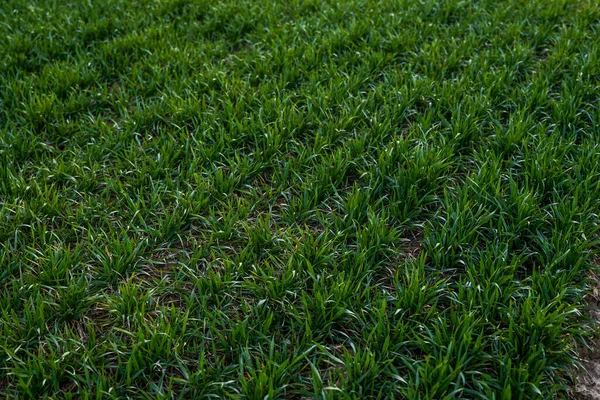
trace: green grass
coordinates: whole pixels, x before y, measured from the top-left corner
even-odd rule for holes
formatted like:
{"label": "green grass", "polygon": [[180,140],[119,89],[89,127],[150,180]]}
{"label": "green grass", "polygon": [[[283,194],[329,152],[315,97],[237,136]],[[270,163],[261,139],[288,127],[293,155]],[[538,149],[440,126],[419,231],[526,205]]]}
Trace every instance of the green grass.
{"label": "green grass", "polygon": [[592,0],[305,0],[148,0],[6,1],[0,2],[0,395],[10,398],[116,398],[358,399],[377,398],[441,399],[460,398],[509,399],[565,397],[578,373],[577,349],[592,339],[593,327],[583,307],[597,253],[600,192],[600,4]]}

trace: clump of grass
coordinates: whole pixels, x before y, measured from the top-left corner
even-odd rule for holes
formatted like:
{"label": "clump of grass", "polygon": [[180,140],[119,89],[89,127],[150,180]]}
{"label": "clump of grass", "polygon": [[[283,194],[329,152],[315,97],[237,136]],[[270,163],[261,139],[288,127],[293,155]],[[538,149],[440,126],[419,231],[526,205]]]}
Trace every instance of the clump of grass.
{"label": "clump of grass", "polygon": [[599,57],[600,5],[591,1],[331,1],[87,1],[35,3],[9,0],[0,5],[0,237],[0,392],[6,397],[209,398],[519,398],[564,396],[573,386],[577,346],[591,339],[592,325],[581,312],[597,248],[600,198]]}

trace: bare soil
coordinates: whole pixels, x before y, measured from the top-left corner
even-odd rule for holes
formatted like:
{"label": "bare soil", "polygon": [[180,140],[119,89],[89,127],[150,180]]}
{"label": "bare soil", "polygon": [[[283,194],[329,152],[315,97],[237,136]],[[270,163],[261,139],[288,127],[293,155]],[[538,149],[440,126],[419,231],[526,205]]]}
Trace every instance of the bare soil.
{"label": "bare soil", "polygon": [[[572,398],[575,400],[600,400],[600,338],[596,338],[596,342],[588,349],[580,349],[580,355],[584,368],[575,387],[575,391]],[[588,295],[586,299],[586,305],[591,317],[600,324],[600,276],[594,273],[593,277],[596,284],[595,288]],[[597,265],[600,265],[600,257],[595,260]]]}

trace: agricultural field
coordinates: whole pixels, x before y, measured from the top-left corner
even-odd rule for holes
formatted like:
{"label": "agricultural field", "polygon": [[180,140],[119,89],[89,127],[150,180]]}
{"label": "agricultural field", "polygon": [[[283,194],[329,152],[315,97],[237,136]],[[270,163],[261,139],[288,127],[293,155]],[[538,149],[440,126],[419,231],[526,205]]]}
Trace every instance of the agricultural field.
{"label": "agricultural field", "polygon": [[596,350],[596,272],[600,267],[600,2],[593,0],[3,0],[0,4],[0,398],[69,399],[501,399],[558,398],[593,395],[593,384],[577,395],[588,355]]}

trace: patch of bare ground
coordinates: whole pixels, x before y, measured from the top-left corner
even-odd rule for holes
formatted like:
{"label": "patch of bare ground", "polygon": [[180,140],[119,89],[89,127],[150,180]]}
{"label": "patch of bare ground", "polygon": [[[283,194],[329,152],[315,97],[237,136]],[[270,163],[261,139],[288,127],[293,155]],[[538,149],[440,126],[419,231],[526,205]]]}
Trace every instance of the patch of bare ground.
{"label": "patch of bare ground", "polygon": [[[585,348],[579,349],[580,355],[580,359],[584,368],[581,372],[575,387],[574,394],[570,397],[574,400],[600,400],[600,338],[596,337],[590,348]],[[594,287],[586,297],[585,305],[591,317],[598,323],[600,323],[600,275],[597,271],[590,275],[594,283]],[[593,263],[600,268],[600,256],[596,256]]]}
{"label": "patch of bare ground", "polygon": [[405,258],[412,260],[418,259],[421,253],[422,249],[422,244],[424,239],[423,237],[423,233],[419,231],[415,232],[410,232],[409,237],[405,239],[404,246],[404,250]]}

